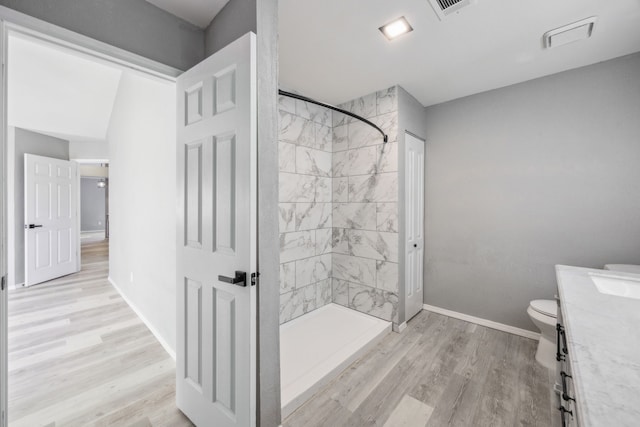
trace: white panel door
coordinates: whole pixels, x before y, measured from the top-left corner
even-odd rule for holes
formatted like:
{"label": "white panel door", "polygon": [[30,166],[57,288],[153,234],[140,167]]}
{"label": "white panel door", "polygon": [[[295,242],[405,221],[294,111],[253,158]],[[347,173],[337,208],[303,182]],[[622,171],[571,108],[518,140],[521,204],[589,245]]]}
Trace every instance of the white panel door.
{"label": "white panel door", "polygon": [[[177,405],[197,426],[255,426],[256,398],[256,290],[251,285],[251,273],[256,271],[257,153],[256,53],[255,34],[249,33],[186,72],[178,78],[177,87],[178,230],[177,255]],[[227,283],[236,279],[236,272],[246,273],[245,283]]]}
{"label": "white panel door", "polygon": [[77,219],[77,164],[73,162],[29,154],[25,154],[25,220],[25,285],[30,286],[78,271],[77,252]]}
{"label": "white panel door", "polygon": [[425,160],[424,149],[424,142],[410,134],[405,133],[405,153],[406,159],[405,166],[406,236],[406,269],[405,273],[406,293],[406,319],[409,320],[421,311],[423,304],[423,277],[424,255],[424,164]]}

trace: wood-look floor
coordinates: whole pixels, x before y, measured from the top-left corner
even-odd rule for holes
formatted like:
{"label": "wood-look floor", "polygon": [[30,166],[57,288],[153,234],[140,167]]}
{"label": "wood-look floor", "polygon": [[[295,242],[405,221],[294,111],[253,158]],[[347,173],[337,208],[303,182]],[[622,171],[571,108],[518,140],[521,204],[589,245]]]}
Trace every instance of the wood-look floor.
{"label": "wood-look floor", "polygon": [[[9,426],[180,426],[192,424],[175,407],[175,363],[108,282],[108,243],[103,241],[82,243],[82,272],[43,284],[9,292]],[[382,342],[282,423],[285,427],[398,426],[558,426],[557,411],[552,410],[548,372],[533,360],[537,342],[429,312],[423,312],[412,320],[402,334],[390,333]]]}
{"label": "wood-look floor", "polygon": [[537,342],[437,314],[423,311],[412,320],[402,334],[390,333],[377,347],[351,366],[325,389],[288,417],[283,423],[285,427],[346,426],[424,427],[457,426],[465,427],[530,426],[556,426],[559,422],[558,410],[552,410],[553,399],[549,371],[536,363],[534,358]]}
{"label": "wood-look floor", "polygon": [[9,419],[11,427],[28,426],[182,426],[191,424],[175,406],[175,363],[141,321],[107,280],[108,264],[108,241],[83,241],[82,246],[82,272],[28,288],[22,288],[9,292]]}

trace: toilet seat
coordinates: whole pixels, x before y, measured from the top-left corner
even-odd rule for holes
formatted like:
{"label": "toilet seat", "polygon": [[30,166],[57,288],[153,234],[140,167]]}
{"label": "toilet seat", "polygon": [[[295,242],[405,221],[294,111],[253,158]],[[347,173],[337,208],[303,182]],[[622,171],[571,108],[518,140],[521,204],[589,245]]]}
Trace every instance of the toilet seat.
{"label": "toilet seat", "polygon": [[530,302],[530,307],[535,311],[541,314],[555,318],[557,317],[557,304],[555,300],[544,300],[534,300]]}

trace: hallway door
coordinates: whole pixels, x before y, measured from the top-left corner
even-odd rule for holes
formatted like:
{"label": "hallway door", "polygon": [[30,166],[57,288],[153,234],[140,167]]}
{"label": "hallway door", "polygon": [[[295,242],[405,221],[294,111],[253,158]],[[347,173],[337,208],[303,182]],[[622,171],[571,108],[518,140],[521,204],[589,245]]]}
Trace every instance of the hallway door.
{"label": "hallway door", "polygon": [[25,212],[24,224],[25,242],[25,286],[29,286],[79,271],[77,253],[78,231],[77,194],[78,190],[77,167],[75,162],[62,160],[29,154],[25,154],[25,190],[24,194]]}
{"label": "hallway door", "polygon": [[177,248],[177,405],[197,426],[246,427],[256,425],[256,290],[251,284],[251,274],[256,271],[257,225],[257,136],[256,47],[255,34],[248,33],[181,75],[177,82],[178,235]]}

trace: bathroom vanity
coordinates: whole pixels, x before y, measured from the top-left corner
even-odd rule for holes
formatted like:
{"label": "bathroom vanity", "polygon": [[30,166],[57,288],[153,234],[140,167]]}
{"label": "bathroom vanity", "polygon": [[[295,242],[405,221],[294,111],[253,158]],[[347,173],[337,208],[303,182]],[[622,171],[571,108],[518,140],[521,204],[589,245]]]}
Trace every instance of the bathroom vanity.
{"label": "bathroom vanity", "polygon": [[640,274],[634,274],[558,265],[556,269],[559,297],[557,336],[557,385],[563,426],[640,426]]}

